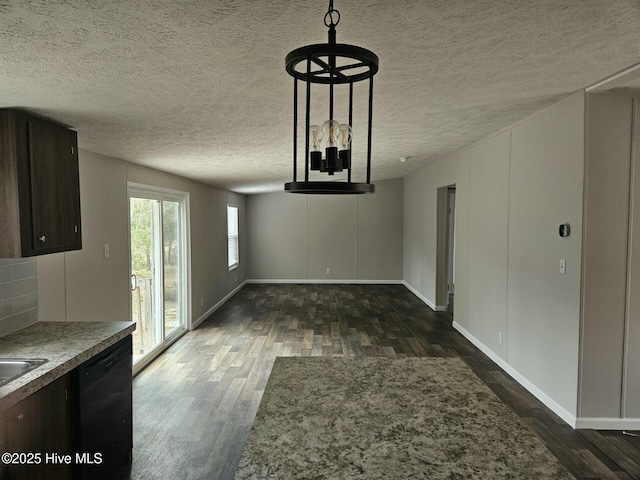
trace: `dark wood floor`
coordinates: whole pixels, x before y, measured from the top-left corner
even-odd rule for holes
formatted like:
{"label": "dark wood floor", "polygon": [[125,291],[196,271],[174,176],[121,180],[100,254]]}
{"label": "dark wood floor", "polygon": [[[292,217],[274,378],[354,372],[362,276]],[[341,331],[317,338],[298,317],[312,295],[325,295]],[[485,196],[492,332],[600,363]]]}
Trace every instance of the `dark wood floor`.
{"label": "dark wood floor", "polygon": [[573,430],[532,396],[451,327],[451,312],[435,313],[401,285],[274,285],[248,284],[198,328],[184,336],[134,379],[134,458],[132,479],[229,479],[233,476],[276,356],[428,356],[461,357],[483,381],[536,433],[577,479],[640,479],[640,438],[616,432],[598,432],[590,430]]}

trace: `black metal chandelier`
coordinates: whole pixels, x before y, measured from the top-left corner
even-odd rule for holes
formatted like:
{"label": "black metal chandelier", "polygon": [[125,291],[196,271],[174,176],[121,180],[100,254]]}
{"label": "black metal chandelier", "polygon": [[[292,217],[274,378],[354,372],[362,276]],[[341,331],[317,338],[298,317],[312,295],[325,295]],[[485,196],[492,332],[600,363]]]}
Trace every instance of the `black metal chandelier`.
{"label": "black metal chandelier", "polygon": [[[379,60],[373,52],[357,46],[336,43],[336,27],[340,20],[340,13],[333,8],[333,0],[330,0],[328,9],[323,21],[328,28],[328,43],[308,45],[291,51],[286,58],[286,70],[294,78],[293,147],[293,181],[285,184],[284,190],[293,193],[318,194],[350,194],[373,193],[376,185],[370,183],[371,175],[371,143],[373,96],[373,77],[377,73]],[[353,84],[369,79],[368,92],[368,105],[366,183],[352,182]],[[298,80],[306,82],[305,141],[305,160],[304,181],[298,181],[297,175],[298,97]],[[329,118],[322,126],[310,124],[311,83],[329,86]],[[348,85],[348,123],[340,123],[334,119],[334,89],[335,85]],[[347,181],[309,181],[310,170],[325,173],[332,177],[336,172],[347,171]]]}

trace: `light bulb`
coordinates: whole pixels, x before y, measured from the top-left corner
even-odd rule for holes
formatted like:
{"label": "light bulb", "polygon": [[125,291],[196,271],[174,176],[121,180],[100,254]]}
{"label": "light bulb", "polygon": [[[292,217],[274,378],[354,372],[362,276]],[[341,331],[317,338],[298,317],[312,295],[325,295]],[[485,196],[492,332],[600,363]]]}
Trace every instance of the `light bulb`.
{"label": "light bulb", "polygon": [[322,158],[321,147],[321,143],[323,139],[323,133],[319,125],[311,125],[309,128],[309,145],[310,151],[309,155],[310,161],[310,166],[311,170],[320,170],[321,166]]}
{"label": "light bulb", "polygon": [[352,136],[352,131],[351,126],[345,123],[346,124],[340,124],[338,128],[338,138],[339,150],[347,150],[349,149]]}
{"label": "light bulb", "polygon": [[352,136],[352,131],[351,126],[345,123],[346,124],[339,124],[338,131],[339,157],[342,170],[343,169],[351,169],[350,148],[350,144]]}
{"label": "light bulb", "polygon": [[316,125],[312,125],[309,127],[310,139],[310,150],[314,152],[319,152],[320,150],[321,143],[323,139],[323,132],[320,127],[321,126]]}
{"label": "light bulb", "polygon": [[339,128],[340,123],[335,120],[328,120],[323,124],[323,128],[324,138],[326,139],[328,147],[335,147],[337,143],[337,140]]}

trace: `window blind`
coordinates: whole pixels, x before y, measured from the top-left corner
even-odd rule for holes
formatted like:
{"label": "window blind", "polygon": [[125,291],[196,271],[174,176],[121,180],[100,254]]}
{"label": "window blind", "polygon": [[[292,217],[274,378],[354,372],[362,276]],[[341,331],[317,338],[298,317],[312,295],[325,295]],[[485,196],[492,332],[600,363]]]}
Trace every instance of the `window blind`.
{"label": "window blind", "polygon": [[228,264],[229,268],[237,266],[239,262],[238,227],[238,207],[227,206],[228,248]]}

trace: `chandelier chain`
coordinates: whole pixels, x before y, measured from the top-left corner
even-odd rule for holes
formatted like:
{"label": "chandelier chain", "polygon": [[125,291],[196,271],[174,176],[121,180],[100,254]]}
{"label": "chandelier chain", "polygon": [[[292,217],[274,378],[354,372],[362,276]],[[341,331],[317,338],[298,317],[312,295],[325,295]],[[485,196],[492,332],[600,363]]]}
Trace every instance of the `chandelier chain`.
{"label": "chandelier chain", "polygon": [[329,28],[337,26],[340,20],[340,14],[338,10],[334,9],[333,4],[333,0],[330,0],[329,5],[328,11],[325,15],[324,20],[325,26],[329,27]]}

